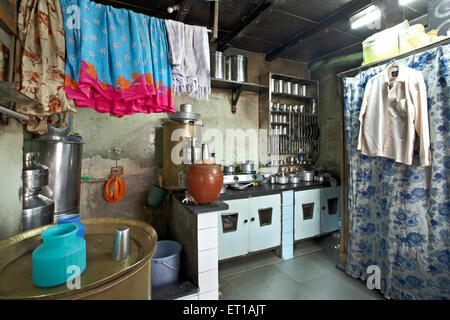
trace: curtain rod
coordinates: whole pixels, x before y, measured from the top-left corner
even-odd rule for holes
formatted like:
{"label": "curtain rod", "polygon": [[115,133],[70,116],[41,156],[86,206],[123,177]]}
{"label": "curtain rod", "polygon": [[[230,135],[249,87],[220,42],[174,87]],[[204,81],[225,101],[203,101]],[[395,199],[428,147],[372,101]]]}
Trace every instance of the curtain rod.
{"label": "curtain rod", "polygon": [[448,37],[441,40],[421,47],[411,50],[407,52],[401,53],[391,57],[365,65],[347,70],[337,74],[336,77],[341,78],[350,73],[358,72],[366,70],[386,63],[390,61],[395,60],[402,58],[424,51],[440,46],[450,43],[450,38]]}

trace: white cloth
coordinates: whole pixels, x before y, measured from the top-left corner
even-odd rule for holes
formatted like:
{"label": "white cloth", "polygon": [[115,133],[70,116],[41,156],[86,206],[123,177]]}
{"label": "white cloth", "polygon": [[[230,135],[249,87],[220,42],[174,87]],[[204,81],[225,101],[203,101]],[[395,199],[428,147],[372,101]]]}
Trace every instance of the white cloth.
{"label": "white cloth", "polygon": [[210,67],[210,60],[209,43],[207,29],[203,27],[187,25],[177,21],[169,20],[165,20],[170,51],[170,56],[172,68],[173,92],[177,95],[184,93],[188,93],[192,98],[206,100],[211,92]]}
{"label": "white cloth", "polygon": [[420,140],[420,165],[425,166],[431,166],[431,160],[426,87],[421,73],[405,66],[399,65],[397,78],[392,77],[392,65],[384,71],[378,74],[369,80],[366,86],[360,114],[360,131],[357,148],[362,154],[370,156],[380,156],[393,159],[397,162],[411,165],[413,157],[415,136],[416,132]]}

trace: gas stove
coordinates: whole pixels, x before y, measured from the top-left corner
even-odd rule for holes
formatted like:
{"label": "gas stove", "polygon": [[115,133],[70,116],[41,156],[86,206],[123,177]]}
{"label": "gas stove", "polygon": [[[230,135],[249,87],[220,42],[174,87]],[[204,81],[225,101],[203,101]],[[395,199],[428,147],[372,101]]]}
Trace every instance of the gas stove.
{"label": "gas stove", "polygon": [[264,177],[260,174],[255,173],[257,172],[253,172],[251,173],[242,173],[234,174],[224,175],[224,184],[245,183],[257,182],[261,182],[264,181]]}

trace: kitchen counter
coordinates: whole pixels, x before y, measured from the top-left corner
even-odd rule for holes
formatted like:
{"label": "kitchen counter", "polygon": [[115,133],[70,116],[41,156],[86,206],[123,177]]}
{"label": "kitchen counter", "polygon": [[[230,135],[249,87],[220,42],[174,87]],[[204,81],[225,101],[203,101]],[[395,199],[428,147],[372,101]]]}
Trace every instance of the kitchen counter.
{"label": "kitchen counter", "polygon": [[318,188],[322,186],[322,183],[318,182],[301,182],[297,184],[287,184],[283,185],[279,184],[271,184],[267,183],[263,184],[260,184],[256,187],[251,186],[245,190],[235,190],[228,186],[226,193],[221,195],[218,200],[222,201],[240,199],[245,199],[243,198],[262,196],[280,193],[287,190],[299,191]]}
{"label": "kitchen counter", "polygon": [[[211,204],[195,204],[191,203],[187,204],[182,204],[190,213],[197,214],[207,213],[227,210],[229,208],[227,204],[222,201],[241,199],[252,197],[255,197],[281,193],[289,190],[300,191],[319,188],[323,186],[323,184],[319,182],[303,182],[296,184],[288,184],[284,185],[278,184],[260,184],[255,187],[251,186],[245,190],[235,190],[228,186],[226,193],[221,195],[220,196],[217,201]],[[185,196],[185,192],[179,191],[181,192],[174,192],[173,196],[181,203]]]}
{"label": "kitchen counter", "polygon": [[181,202],[185,197],[185,192],[183,191],[176,191],[178,192],[173,192],[173,195],[176,200],[182,204],[184,208],[185,208],[191,213],[195,214],[199,214],[227,210],[229,207],[226,203],[222,202],[220,198],[218,200],[211,204],[196,204],[192,203],[186,204]]}

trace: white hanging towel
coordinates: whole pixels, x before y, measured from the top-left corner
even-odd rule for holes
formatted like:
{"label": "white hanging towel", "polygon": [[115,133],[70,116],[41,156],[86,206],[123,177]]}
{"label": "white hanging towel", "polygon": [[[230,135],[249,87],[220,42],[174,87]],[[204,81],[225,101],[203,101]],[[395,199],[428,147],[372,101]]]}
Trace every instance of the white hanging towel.
{"label": "white hanging towel", "polygon": [[182,93],[188,93],[193,99],[206,100],[211,92],[210,67],[210,57],[208,36],[206,27],[192,26],[177,21],[169,20],[165,20],[170,51],[170,56],[172,68],[173,91],[176,96]]}

